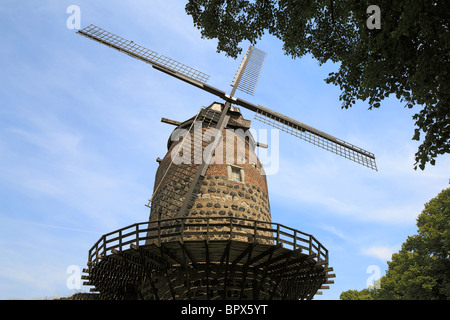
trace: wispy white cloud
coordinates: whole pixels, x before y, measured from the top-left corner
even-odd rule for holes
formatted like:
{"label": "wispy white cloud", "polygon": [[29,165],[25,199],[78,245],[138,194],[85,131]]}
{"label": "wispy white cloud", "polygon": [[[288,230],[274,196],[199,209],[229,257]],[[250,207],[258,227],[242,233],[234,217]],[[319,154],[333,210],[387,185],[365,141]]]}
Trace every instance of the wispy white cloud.
{"label": "wispy white cloud", "polygon": [[322,229],[342,239],[347,239],[347,236],[341,230],[334,226],[328,225],[322,225],[321,228]]}
{"label": "wispy white cloud", "polygon": [[398,250],[398,246],[372,246],[362,250],[362,254],[379,259],[385,262],[391,259],[393,253],[394,253]]}
{"label": "wispy white cloud", "polygon": [[[109,226],[115,225],[113,215],[119,215],[130,214],[127,202],[130,198],[136,201],[135,197],[150,189],[134,181],[134,175],[112,165],[111,158],[101,152],[102,148],[97,150],[92,147],[90,142],[86,140],[78,127],[50,113],[43,113],[29,112],[27,116],[21,120],[24,125],[20,126],[12,125],[3,128],[2,150],[0,176],[3,182],[8,184],[10,190],[15,189],[22,192],[25,198],[44,196],[49,197],[55,201],[63,201],[68,205],[79,210],[80,214],[102,225]],[[143,197],[141,201],[142,205],[147,200]],[[108,217],[107,211],[112,211]]]}
{"label": "wispy white cloud", "polygon": [[[412,166],[414,148],[406,143],[404,148],[388,157],[382,154],[379,158],[379,172],[357,166],[351,162],[332,154],[327,154],[320,150],[316,150],[316,155],[305,148],[306,152],[299,155],[297,160],[281,145],[280,169],[277,175],[269,177],[269,188],[271,192],[271,198],[286,199],[290,203],[313,206],[349,219],[364,221],[373,221],[390,224],[408,223],[413,225],[417,216],[423,209],[423,205],[438,193],[446,185],[448,173],[445,165],[430,168],[426,171],[413,171]],[[450,168],[450,159],[443,158],[441,162],[448,162]]]}
{"label": "wispy white cloud", "polygon": [[0,250],[2,257],[2,263],[0,267],[0,298],[5,299],[42,299],[54,296],[67,295],[66,281],[67,277],[66,271],[67,266],[75,264],[82,268],[87,260],[87,255],[83,255],[78,259],[79,252],[89,249],[88,239],[94,236],[86,230],[76,230],[72,228],[57,226],[51,226],[35,222],[25,217],[20,219],[7,216],[7,212],[3,208],[0,212]]}

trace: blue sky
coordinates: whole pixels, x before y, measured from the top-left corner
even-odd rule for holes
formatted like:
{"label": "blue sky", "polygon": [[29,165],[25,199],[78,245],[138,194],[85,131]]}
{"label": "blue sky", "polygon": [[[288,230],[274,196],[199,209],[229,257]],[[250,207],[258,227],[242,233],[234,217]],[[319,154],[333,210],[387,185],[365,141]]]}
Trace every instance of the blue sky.
{"label": "blue sky", "polygon": [[[209,84],[228,92],[241,58],[234,60],[216,52],[216,40],[203,40],[184,10],[185,1],[61,1],[1,0],[0,5],[0,208],[0,299],[34,299],[66,296],[76,291],[67,287],[69,266],[85,267],[89,249],[103,234],[148,218],[148,210],[145,206],[152,192],[158,157],[165,156],[167,139],[174,128],[159,121],[161,117],[184,120],[194,115],[201,106],[208,106],[216,97],[157,71],[143,63],[78,35],[66,25],[68,5],[80,6],[82,27],[92,23],[144,46],[209,74]],[[411,116],[417,111],[405,109],[396,99],[387,99],[379,109],[369,111],[365,102],[359,102],[349,110],[340,109],[339,89],[322,81],[338,66],[331,64],[320,66],[310,57],[294,60],[284,55],[281,41],[265,35],[256,47],[268,52],[255,95],[237,94],[242,99],[265,106],[374,153],[379,171],[371,170],[280,132],[279,171],[268,178],[272,220],[313,235],[329,249],[330,263],[336,274],[335,282],[319,299],[338,299],[342,290],[364,289],[375,265],[384,275],[391,254],[397,251],[408,236],[416,233],[416,218],[426,202],[449,186],[450,156],[439,157],[435,166],[422,171],[413,171],[414,155],[419,143],[411,140],[414,124]],[[252,120],[254,129],[270,127]],[[244,117],[253,120],[253,113],[243,110]]]}

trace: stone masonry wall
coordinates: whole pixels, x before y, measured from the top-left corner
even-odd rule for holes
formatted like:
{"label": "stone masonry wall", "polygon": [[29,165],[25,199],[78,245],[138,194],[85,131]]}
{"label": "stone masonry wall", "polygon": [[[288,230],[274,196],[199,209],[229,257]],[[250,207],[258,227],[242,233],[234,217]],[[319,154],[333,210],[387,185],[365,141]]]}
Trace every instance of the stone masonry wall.
{"label": "stone masonry wall", "polygon": [[[231,130],[223,129],[222,134],[222,139],[214,155],[217,163],[211,163],[196,193],[197,197],[188,216],[193,218],[204,217],[241,218],[267,222],[271,223],[270,207],[268,195],[266,176],[250,142],[250,138]],[[177,141],[170,145],[168,152],[160,163],[155,179],[155,193],[152,200],[150,221],[173,218],[177,213],[199,164],[176,164],[172,162],[172,153],[178,151],[177,145],[181,142]],[[241,173],[241,181],[234,181],[231,172],[232,168],[239,169]],[[240,224],[252,225],[251,221],[239,221]],[[194,145],[194,133],[191,131],[191,140]],[[244,237],[239,240],[250,241],[248,238]],[[205,133],[209,128],[203,128],[202,132]],[[203,143],[203,150],[209,143]],[[229,153],[233,150],[231,157]],[[193,145],[191,150],[195,150]]]}

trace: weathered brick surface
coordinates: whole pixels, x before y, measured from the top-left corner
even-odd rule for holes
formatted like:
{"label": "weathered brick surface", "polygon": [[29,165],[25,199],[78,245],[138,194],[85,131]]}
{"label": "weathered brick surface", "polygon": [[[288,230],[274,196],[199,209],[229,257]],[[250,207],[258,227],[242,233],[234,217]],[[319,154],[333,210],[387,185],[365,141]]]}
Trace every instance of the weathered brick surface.
{"label": "weathered brick surface", "polygon": [[[244,131],[249,127],[249,121],[243,119],[241,113],[234,112],[230,113],[233,121],[229,121],[233,125],[222,130],[222,139],[214,154],[215,160],[209,167],[204,178],[199,184],[195,193],[197,197],[190,211],[189,216],[194,217],[232,217],[271,222],[270,208],[266,178],[262,166],[255,153],[253,137]],[[160,163],[155,180],[155,192],[152,200],[150,221],[172,218],[176,215],[198,167],[198,163],[177,164],[173,161],[176,151],[190,152],[187,148],[180,149],[180,141],[169,141],[167,153]],[[198,152],[199,134],[192,131],[190,136],[192,160],[195,149]],[[231,167],[240,168],[242,175],[243,181],[233,181],[231,174]],[[211,139],[203,135],[202,142],[203,155]],[[212,130],[214,124],[202,128],[202,134]],[[250,225],[252,222],[242,222]],[[240,132],[235,130],[240,128]]]}

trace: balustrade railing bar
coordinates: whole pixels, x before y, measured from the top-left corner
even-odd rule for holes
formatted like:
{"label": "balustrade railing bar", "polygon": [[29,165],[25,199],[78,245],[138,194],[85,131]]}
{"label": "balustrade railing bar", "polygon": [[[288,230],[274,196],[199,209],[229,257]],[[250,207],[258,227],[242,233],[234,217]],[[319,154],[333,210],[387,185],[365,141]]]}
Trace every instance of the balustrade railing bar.
{"label": "balustrade railing bar", "polygon": [[276,245],[282,245],[293,250],[301,249],[311,255],[315,255],[318,262],[328,264],[328,250],[311,235],[277,223],[232,217],[181,217],[177,218],[137,223],[117,230],[104,235],[99,239],[89,251],[88,267],[98,263],[100,259],[106,256],[114,249],[121,253],[132,246],[139,247],[143,243],[150,241],[159,245],[172,239],[178,239],[182,243],[189,241],[203,239],[207,241],[216,240],[218,236],[221,240],[232,240],[242,236],[256,243],[261,240],[271,242]]}

